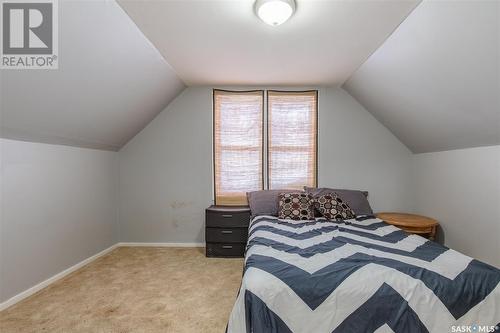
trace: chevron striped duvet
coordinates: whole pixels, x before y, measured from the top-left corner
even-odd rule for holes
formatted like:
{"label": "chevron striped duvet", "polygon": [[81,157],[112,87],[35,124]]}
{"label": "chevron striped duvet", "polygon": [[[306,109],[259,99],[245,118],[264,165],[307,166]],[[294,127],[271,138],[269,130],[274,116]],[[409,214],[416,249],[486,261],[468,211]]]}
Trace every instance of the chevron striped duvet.
{"label": "chevron striped duvet", "polygon": [[228,333],[253,332],[305,332],[309,333],[338,332],[466,332],[491,332],[500,320],[500,270],[418,236],[406,234],[401,230],[374,217],[367,217],[335,223],[322,220],[310,221],[279,220],[270,216],[257,216],[250,224],[244,274],[240,291],[230,317],[227,329]]}

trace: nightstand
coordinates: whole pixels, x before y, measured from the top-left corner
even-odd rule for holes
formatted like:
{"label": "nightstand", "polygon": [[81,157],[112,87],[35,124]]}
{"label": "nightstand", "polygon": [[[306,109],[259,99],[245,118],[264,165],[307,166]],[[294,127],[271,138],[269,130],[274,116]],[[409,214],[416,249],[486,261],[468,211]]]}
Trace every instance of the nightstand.
{"label": "nightstand", "polygon": [[389,224],[393,225],[403,230],[408,233],[413,234],[417,234],[427,238],[431,240],[435,240],[436,230],[439,224],[437,221],[431,218],[419,215],[402,213],[383,212],[375,215],[382,220]]}
{"label": "nightstand", "polygon": [[250,220],[250,211],[249,207],[217,206],[210,206],[206,211],[206,231],[205,235],[206,243],[206,257],[242,257],[244,256],[248,235],[248,228]]}

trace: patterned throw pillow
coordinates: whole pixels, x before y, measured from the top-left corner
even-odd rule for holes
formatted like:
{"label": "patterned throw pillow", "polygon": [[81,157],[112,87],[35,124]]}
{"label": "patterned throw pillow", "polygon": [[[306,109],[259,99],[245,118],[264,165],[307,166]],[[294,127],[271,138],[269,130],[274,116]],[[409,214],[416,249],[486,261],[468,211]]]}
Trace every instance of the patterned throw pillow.
{"label": "patterned throw pillow", "polygon": [[320,212],[322,216],[329,220],[333,220],[342,219],[342,220],[355,218],[355,214],[353,210],[349,206],[349,205],[340,198],[334,193],[326,194],[316,197],[313,201],[314,208]]}
{"label": "patterned throw pillow", "polygon": [[279,203],[278,218],[282,219],[303,220],[314,220],[314,215],[313,198],[311,194],[303,192],[294,192],[290,193],[279,193]]}

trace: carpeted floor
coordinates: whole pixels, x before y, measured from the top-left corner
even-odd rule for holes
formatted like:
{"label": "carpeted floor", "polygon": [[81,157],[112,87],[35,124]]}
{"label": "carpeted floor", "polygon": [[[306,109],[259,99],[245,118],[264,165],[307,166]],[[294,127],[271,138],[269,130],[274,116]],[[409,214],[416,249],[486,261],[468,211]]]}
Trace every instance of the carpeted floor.
{"label": "carpeted floor", "polygon": [[167,248],[121,247],[12,307],[0,312],[0,333],[23,332],[157,332],[208,332],[223,333],[241,282],[243,259],[216,259],[204,257],[204,248]]}

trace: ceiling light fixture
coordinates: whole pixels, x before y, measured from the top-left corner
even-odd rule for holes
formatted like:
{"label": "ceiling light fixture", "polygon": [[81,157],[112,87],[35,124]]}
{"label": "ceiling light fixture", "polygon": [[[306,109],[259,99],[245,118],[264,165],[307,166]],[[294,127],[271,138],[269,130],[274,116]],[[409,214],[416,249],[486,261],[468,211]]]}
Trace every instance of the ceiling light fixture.
{"label": "ceiling light fixture", "polygon": [[283,23],[289,19],[294,12],[296,7],[294,0],[256,0],[255,7],[257,15],[261,20],[270,25],[275,26],[279,25]]}

